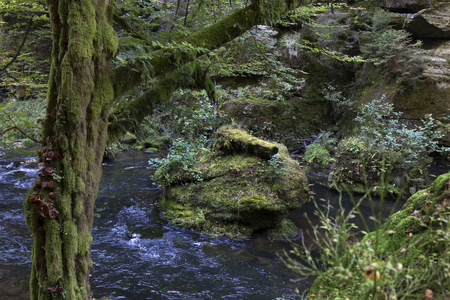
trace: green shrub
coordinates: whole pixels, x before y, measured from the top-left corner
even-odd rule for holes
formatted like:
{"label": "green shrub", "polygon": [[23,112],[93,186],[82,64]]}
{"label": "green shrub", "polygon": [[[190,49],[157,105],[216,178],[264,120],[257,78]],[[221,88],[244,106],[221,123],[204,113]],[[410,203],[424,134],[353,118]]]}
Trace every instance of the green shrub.
{"label": "green shrub", "polygon": [[168,153],[167,157],[163,158],[154,158],[149,161],[150,165],[157,168],[153,176],[154,179],[158,182],[160,186],[168,186],[175,182],[181,182],[202,181],[201,171],[193,169],[192,168],[196,161],[197,152],[205,145],[206,141],[197,141],[197,145],[183,139],[179,138],[174,141]]}
{"label": "green shrub", "polygon": [[421,51],[421,42],[416,40],[415,44],[410,34],[404,30],[397,30],[393,29],[388,25],[389,19],[389,15],[385,12],[381,10],[377,10],[373,15],[371,24],[367,26],[367,30],[361,33],[361,44],[360,49],[365,59],[371,60],[373,64],[386,73],[386,77],[391,79],[390,81],[396,83],[399,87],[404,89],[415,86],[416,82],[422,77],[423,65],[423,58],[419,55]]}
{"label": "green shrub", "polygon": [[[39,139],[39,126],[37,123],[37,119],[43,119],[45,114],[44,102],[40,100],[29,100],[25,101],[10,101],[6,103],[0,103],[0,131],[2,140],[0,141],[6,144],[10,144],[20,139],[30,137],[35,139]],[[9,130],[14,127],[20,128],[21,132],[18,130]]]}
{"label": "green shrub", "polygon": [[26,138],[22,140],[21,143],[23,147],[27,148],[31,147],[35,145],[35,142],[28,138]]}
{"label": "green shrub", "polygon": [[[427,170],[431,161],[429,153],[440,150],[437,140],[441,137],[441,133],[435,129],[433,118],[429,116],[422,121],[422,125],[410,128],[400,121],[401,113],[395,112],[392,104],[386,103],[384,97],[362,106],[361,111],[355,121],[359,123],[359,131],[355,136],[342,141],[338,148],[336,159],[329,176],[330,183],[339,189],[342,188],[360,192],[370,189],[379,193],[388,192],[398,194],[406,192],[411,194],[429,183]],[[384,191],[380,189],[379,182],[386,183]]]}

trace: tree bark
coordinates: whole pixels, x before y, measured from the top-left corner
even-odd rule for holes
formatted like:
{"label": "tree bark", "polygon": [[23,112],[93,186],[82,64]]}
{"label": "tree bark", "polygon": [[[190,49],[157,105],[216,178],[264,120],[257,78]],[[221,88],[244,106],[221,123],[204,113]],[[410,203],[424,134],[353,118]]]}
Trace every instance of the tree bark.
{"label": "tree bark", "polygon": [[114,95],[110,62],[117,48],[118,39],[112,27],[112,1],[88,0],[48,0],[53,34],[52,64],[47,99],[47,114],[42,127],[42,144],[39,156],[39,178],[29,193],[25,205],[26,222],[33,233],[32,268],[30,283],[30,299],[90,299],[89,271],[92,266],[90,254],[91,234],[94,204],[101,174],[101,164],[107,139],[107,120]]}

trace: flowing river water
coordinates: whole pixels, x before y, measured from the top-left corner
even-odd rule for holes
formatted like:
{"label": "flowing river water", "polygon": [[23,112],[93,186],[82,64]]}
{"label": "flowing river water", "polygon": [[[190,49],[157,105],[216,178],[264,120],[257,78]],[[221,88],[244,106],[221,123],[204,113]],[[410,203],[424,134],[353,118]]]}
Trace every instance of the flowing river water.
{"label": "flowing river water", "polygon": [[[159,216],[159,211],[155,205],[161,192],[150,180],[151,170],[148,166],[149,155],[138,152],[127,152],[113,163],[104,164],[102,177],[96,202],[92,249],[93,268],[91,272],[91,287],[95,298],[107,297],[114,299],[286,299],[298,298],[297,289],[300,293],[311,285],[311,280],[302,279],[294,284],[290,279],[297,279],[298,275],[286,268],[277,255],[284,249],[289,250],[293,245],[283,241],[274,241],[260,235],[250,240],[233,240],[222,238],[213,238],[173,226]],[[23,203],[27,190],[36,179],[37,164],[34,158],[21,149],[12,151],[2,151],[0,158],[0,299],[28,299],[28,282],[31,265],[31,235],[24,223]],[[305,212],[313,218],[314,205],[310,203],[291,215],[291,219],[302,229],[308,226],[304,216]],[[337,203],[339,195],[316,183],[311,189],[316,193],[315,198]],[[311,176],[315,182],[323,182],[326,174],[312,171]],[[368,206],[363,206],[362,210],[370,213]]]}

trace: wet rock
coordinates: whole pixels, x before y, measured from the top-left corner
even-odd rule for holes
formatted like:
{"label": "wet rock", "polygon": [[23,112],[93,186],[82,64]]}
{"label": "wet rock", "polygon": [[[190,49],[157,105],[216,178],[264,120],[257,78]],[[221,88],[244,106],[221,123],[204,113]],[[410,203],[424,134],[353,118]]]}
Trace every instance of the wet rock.
{"label": "wet rock", "polygon": [[431,1],[425,0],[385,0],[381,2],[381,7],[388,10],[388,11],[402,13],[414,13],[426,8],[429,8],[431,5]]}
{"label": "wet rock", "polygon": [[400,28],[403,28],[412,34],[414,38],[423,39],[450,39],[450,1],[446,0],[447,1],[434,1],[430,8],[425,8],[415,13],[401,14],[393,14],[391,21]]}
{"label": "wet rock", "polygon": [[[163,196],[160,203],[164,216],[172,220],[172,223],[218,236],[224,236],[242,238],[248,238],[255,230],[272,228],[278,225],[291,211],[300,207],[310,199],[310,195],[307,185],[307,179],[297,162],[290,158],[287,149],[284,145],[266,142],[250,136],[244,131],[227,127],[219,130],[221,137],[219,150],[225,144],[231,144],[249,138],[258,145],[258,151],[249,151],[247,146],[241,148],[235,147],[233,152],[213,151],[205,152],[199,155],[197,162],[192,168],[197,175],[201,174],[201,178],[184,178],[177,183],[165,188]],[[277,153],[268,161],[266,154],[277,148]],[[264,148],[268,151],[259,151]]]}

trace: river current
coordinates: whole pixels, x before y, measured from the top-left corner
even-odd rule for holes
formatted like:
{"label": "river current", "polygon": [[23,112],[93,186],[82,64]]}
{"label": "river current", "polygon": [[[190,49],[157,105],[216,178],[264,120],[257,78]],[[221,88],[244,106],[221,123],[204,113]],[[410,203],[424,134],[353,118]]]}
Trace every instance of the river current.
{"label": "river current", "polygon": [[[116,299],[293,299],[297,296],[296,289],[303,290],[311,283],[292,283],[290,279],[298,277],[285,267],[277,255],[282,249],[290,247],[289,243],[261,238],[249,240],[233,240],[222,238],[213,238],[173,226],[161,218],[155,205],[161,192],[149,179],[153,171],[148,166],[149,155],[137,152],[123,154],[116,162],[104,164],[102,177],[96,202],[92,249],[93,268],[91,272],[91,288],[95,298],[108,297]],[[23,203],[27,190],[36,179],[37,164],[34,157],[27,156],[22,150],[11,152],[5,150],[0,158],[0,299],[27,299],[28,281],[31,265],[31,235],[24,223]]]}
{"label": "river current", "polygon": [[[300,294],[312,285],[311,279],[299,278],[297,274],[286,268],[277,254],[292,247],[288,242],[271,240],[258,233],[252,240],[233,240],[222,238],[213,238],[171,225],[160,217],[156,204],[161,191],[150,180],[153,170],[148,167],[149,155],[139,152],[128,152],[123,154],[113,163],[105,163],[96,202],[92,249],[91,289],[95,298],[107,297],[113,299],[256,299],[299,299]],[[0,299],[22,300],[28,298],[28,283],[31,264],[31,234],[24,223],[23,204],[27,190],[36,179],[37,164],[34,157],[24,150],[19,149],[14,151],[0,150]],[[321,170],[310,169],[308,173],[309,180],[315,183],[311,188],[318,203],[323,204],[329,203],[335,207],[340,207],[339,194],[328,189],[322,185],[326,180],[326,174]],[[307,229],[308,223],[303,215],[307,214],[315,224],[318,218],[314,216],[315,205],[311,202],[292,214],[290,218],[302,229]],[[447,164],[435,166],[434,173],[440,174],[449,169]],[[394,204],[394,200],[388,200],[383,216],[388,215]],[[360,207],[364,215],[371,215],[371,208],[365,204]],[[345,198],[343,207],[348,211],[352,205]],[[379,203],[375,198],[374,202],[377,212]],[[312,245],[312,241],[305,237],[305,242]],[[301,279],[295,283],[290,279]]]}

